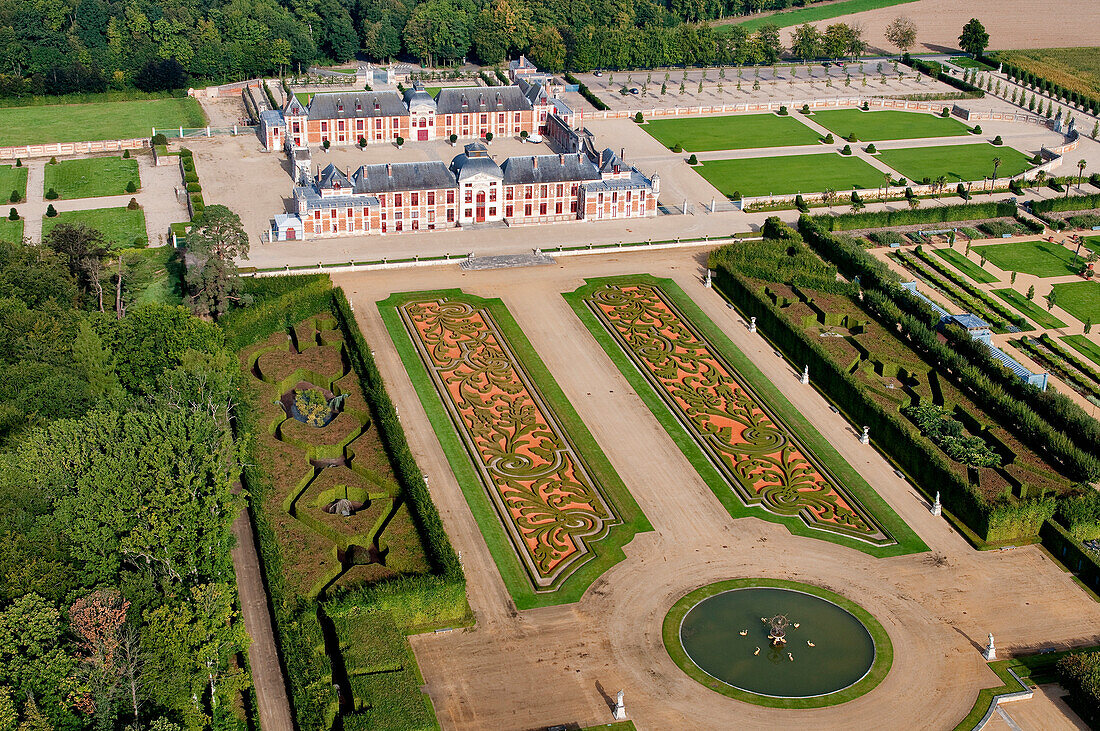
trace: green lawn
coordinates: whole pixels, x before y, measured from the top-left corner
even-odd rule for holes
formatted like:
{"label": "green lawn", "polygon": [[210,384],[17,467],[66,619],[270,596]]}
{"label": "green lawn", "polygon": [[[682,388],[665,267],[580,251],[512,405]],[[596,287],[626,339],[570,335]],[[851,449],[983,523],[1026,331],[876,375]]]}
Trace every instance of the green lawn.
{"label": "green lawn", "polygon": [[1064,276],[1078,272],[1073,251],[1057,243],[1041,241],[1012,242],[974,247],[975,251],[1002,270],[1022,272],[1040,277]]}
{"label": "green lawn", "polygon": [[315,92],[297,92],[293,94],[297,100],[303,105],[308,107],[311,99]]}
{"label": "green lawn", "polygon": [[137,188],[141,188],[137,161],[133,159],[124,159],[120,157],[96,157],[61,161],[56,164],[46,164],[45,170],[44,192],[52,188],[57,192],[62,199],[69,199],[119,195],[126,193],[128,183],[133,182]]}
{"label": "green lawn", "polygon": [[807,145],[817,144],[820,140],[817,133],[793,117],[780,117],[773,114],[752,114],[748,115],[699,117],[679,119],[665,119],[649,121],[641,128],[670,149],[678,143],[688,152]]}
{"label": "green lawn", "polygon": [[734,22],[718,26],[716,30],[720,33],[727,32],[735,25],[740,25],[751,32],[766,24],[774,24],[780,27],[786,27],[830,19],[850,14],[908,3],[914,0],[845,0],[847,1],[824,5],[817,5],[796,10],[767,15],[740,23]]}
{"label": "green lawn", "polygon": [[991,290],[993,294],[1005,301],[1024,315],[1035,322],[1040,328],[1049,329],[1066,327],[1066,323],[1053,316],[1050,312],[1043,307],[1028,299],[1016,290],[1011,288]]}
{"label": "green lawn", "polygon": [[944,174],[951,184],[961,181],[979,181],[993,174],[993,158],[1000,158],[1002,163],[997,170],[998,177],[1003,182],[1006,177],[1018,174],[1030,168],[1031,164],[1027,156],[1012,148],[984,143],[977,144],[921,147],[882,150],[878,156],[883,162],[914,182],[920,181],[927,177],[932,181]]}
{"label": "green lawn", "polygon": [[875,141],[932,137],[962,136],[969,134],[965,125],[953,118],[944,118],[928,113],[893,110],[863,111],[856,109],[837,109],[814,112],[812,119],[840,137],[846,137],[854,131],[859,141]]}
{"label": "green lawn", "polygon": [[883,174],[861,159],[832,153],[708,161],[694,169],[726,196],[731,196],[737,191],[743,196],[775,195],[802,192],[807,194],[823,192],[827,188],[842,192],[849,191],[854,187],[872,189],[883,183]]}
{"label": "green lawn", "polygon": [[83,224],[100,231],[106,241],[110,243],[114,249],[147,247],[148,242],[144,212],[140,208],[132,211],[126,208],[102,208],[96,209],[62,212],[56,217],[43,219],[43,233],[44,237],[58,223]]}
{"label": "green lawn", "polygon": [[989,70],[991,67],[981,62],[969,57],[961,56],[963,57],[953,57],[949,60],[951,64],[957,67],[966,69],[975,68],[985,70]]}
{"label": "green lawn", "polygon": [[1100,323],[1100,282],[1094,281],[1081,281],[1054,285],[1053,289],[1056,294],[1056,305],[1072,315],[1082,322]]}
{"label": "green lawn", "polygon": [[167,129],[180,127],[195,128],[206,126],[206,120],[201,108],[193,97],[163,99],[75,104],[0,108],[0,146],[151,137],[153,127]]}
{"label": "green lawn", "polygon": [[942,248],[938,249],[932,249],[933,253],[951,264],[975,281],[981,283],[991,283],[997,281],[997,277],[981,268],[978,264],[966,258],[962,253],[950,248]]}
{"label": "green lawn", "polygon": [[1100,367],[1100,346],[1089,340],[1087,336],[1083,335],[1071,335],[1062,337],[1061,340],[1084,355],[1095,363]]}
{"label": "green lawn", "polygon": [[18,242],[22,241],[23,236],[24,224],[23,220],[13,221],[9,220],[5,215],[0,221],[0,241]]}
{"label": "green lawn", "polygon": [[13,191],[18,191],[20,195],[20,200],[26,200],[27,172],[27,167],[15,167],[11,165],[0,165],[0,200],[6,201],[10,201],[10,196]]}
{"label": "green lawn", "polygon": [[424,91],[434,98],[438,97],[438,95],[442,87],[435,86],[433,87],[426,87]]}

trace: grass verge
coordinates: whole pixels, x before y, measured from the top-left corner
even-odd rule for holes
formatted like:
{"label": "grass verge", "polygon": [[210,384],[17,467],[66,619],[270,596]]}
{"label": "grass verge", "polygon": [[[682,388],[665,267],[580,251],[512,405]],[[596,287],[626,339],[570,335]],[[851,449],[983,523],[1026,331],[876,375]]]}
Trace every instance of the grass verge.
{"label": "grass verge", "polygon": [[[563,295],[583,323],[733,518],[754,517],[783,525],[793,534],[827,541],[852,548],[874,556],[883,557],[927,551],[927,547],[917,535],[786,398],[700,309],[683,290],[671,280],[641,274],[614,277],[586,279],[586,284],[575,291]],[[716,352],[752,386],[755,396],[766,405],[818,460],[826,465],[831,473],[894,540],[894,544],[881,546],[811,528],[798,518],[779,516],[757,508],[746,507],[643,375],[587,307],[584,298],[594,289],[609,283],[640,283],[659,285],[666,296],[709,342]]]}
{"label": "grass verge", "polygon": [[1090,340],[1084,335],[1072,335],[1062,337],[1061,340],[1100,366],[1100,346]]}
{"label": "grass verge", "polygon": [[997,277],[986,271],[963,255],[953,249],[938,248],[932,250],[935,255],[948,262],[968,276],[973,280],[980,283],[992,283],[998,281]]}
{"label": "grass verge", "polygon": [[[856,603],[838,594],[813,585],[787,580],[755,578],[742,578],[710,584],[690,592],[675,603],[665,617],[662,629],[662,637],[666,650],[674,662],[692,678],[711,689],[728,697],[766,707],[792,709],[820,708],[844,703],[865,694],[874,688],[884,679],[892,664],[893,648],[888,634],[876,618]],[[849,687],[826,695],[809,698],[779,698],[760,695],[735,688],[719,681],[707,674],[689,658],[681,643],[679,633],[681,621],[690,609],[706,598],[734,589],[747,587],[764,587],[794,589],[830,601],[854,615],[866,628],[871,635],[875,646],[875,659],[870,670],[861,680]]]}
{"label": "grass verge", "polygon": [[[501,300],[481,298],[453,289],[445,290],[398,293],[378,303],[382,318],[464,495],[517,609],[557,605],[578,601],[590,584],[611,567],[625,558],[622,547],[631,541],[636,533],[652,530],[651,525]],[[552,411],[566,436],[621,520],[604,538],[589,543],[593,558],[580,565],[551,591],[536,591],[490,499],[467,450],[401,319],[398,308],[411,299],[445,298],[486,308],[540,396],[544,405]]]}
{"label": "grass verge", "polygon": [[1032,320],[1040,327],[1046,329],[1061,328],[1066,326],[1066,324],[1048,312],[1031,301],[1014,289],[1009,288],[991,290],[992,293]]}
{"label": "grass verge", "polygon": [[11,221],[6,216],[0,219],[0,240],[16,243],[22,241],[24,229],[24,220]]}

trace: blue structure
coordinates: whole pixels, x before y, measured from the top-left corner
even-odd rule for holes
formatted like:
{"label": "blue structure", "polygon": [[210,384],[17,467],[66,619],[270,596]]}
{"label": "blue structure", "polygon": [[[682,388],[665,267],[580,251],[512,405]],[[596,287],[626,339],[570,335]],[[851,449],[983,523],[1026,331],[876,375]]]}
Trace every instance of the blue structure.
{"label": "blue structure", "polygon": [[1048,373],[1034,373],[998,347],[993,344],[991,326],[981,318],[969,313],[953,315],[948,312],[917,290],[917,282],[902,283],[902,287],[929,305],[941,317],[937,327],[939,330],[950,324],[955,324],[967,330],[972,340],[982,341],[989,349],[991,356],[1015,374],[1021,380],[1044,391],[1047,387]]}

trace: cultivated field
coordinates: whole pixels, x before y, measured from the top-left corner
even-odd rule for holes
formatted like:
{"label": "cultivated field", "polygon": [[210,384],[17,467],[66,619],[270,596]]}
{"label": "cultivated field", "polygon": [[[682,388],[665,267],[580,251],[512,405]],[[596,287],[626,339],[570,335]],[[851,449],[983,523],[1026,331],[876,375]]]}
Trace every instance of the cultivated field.
{"label": "cultivated field", "polygon": [[944,118],[930,114],[895,110],[863,111],[856,109],[838,109],[815,112],[811,118],[838,136],[845,137],[854,132],[859,141],[873,141],[935,137],[960,136],[968,134],[965,126],[954,118]]}
{"label": "cultivated field", "polygon": [[1092,47],[1076,47],[1002,51],[996,54],[997,58],[1015,65],[1074,91],[1094,95],[1100,94],[1100,48]]}
{"label": "cultivated field", "polygon": [[830,189],[842,191],[858,188],[875,188],[883,183],[883,174],[860,158],[843,156],[834,153],[706,161],[695,170],[721,192],[730,197],[737,191],[743,196],[755,196],[798,192],[815,193]]}
{"label": "cultivated field", "polygon": [[126,208],[102,208],[61,212],[57,217],[43,219],[43,237],[59,223],[82,224],[99,231],[112,248],[140,248],[148,245],[145,215],[143,209],[130,210]]}
{"label": "cultivated field", "polygon": [[196,128],[206,125],[206,119],[197,101],[191,97],[163,99],[0,108],[0,146],[150,137],[153,127],[165,129],[176,127]]}
{"label": "cultivated field", "polygon": [[748,115],[698,117],[683,119],[666,119],[650,121],[642,127],[645,131],[669,148],[679,144],[688,152],[808,145],[818,142],[818,134],[792,117],[781,117],[771,114],[752,114]]}
{"label": "cultivated field", "polygon": [[993,174],[993,158],[999,158],[1002,162],[997,171],[998,178],[1006,178],[1023,172],[1031,167],[1028,157],[1015,149],[984,143],[965,145],[919,147],[882,150],[879,156],[884,163],[912,181],[934,180],[940,176],[946,176],[949,183],[980,180]]}
{"label": "cultivated field", "polygon": [[44,189],[47,193],[51,188],[63,199],[86,198],[126,194],[128,184],[133,183],[135,191],[141,186],[137,160],[118,157],[94,157],[71,160],[64,160],[45,166],[45,176]]}

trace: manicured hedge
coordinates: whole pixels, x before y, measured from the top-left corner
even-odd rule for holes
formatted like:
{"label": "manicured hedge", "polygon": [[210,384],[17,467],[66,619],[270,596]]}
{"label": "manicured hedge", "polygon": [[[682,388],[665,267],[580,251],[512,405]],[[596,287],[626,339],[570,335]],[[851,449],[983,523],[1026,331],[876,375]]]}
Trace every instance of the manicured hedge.
{"label": "manicured hedge", "polygon": [[1100,475],[1100,424],[1066,396],[1049,389],[1044,391],[1023,382],[992,358],[985,344],[972,340],[962,328],[948,327],[942,333],[947,342],[941,342],[934,327],[938,319],[927,306],[897,286],[898,276],[860,246],[823,230],[816,219],[805,215],[800,218],[799,229],[805,241],[828,261],[833,261],[847,277],[860,276],[862,287],[880,289],[881,296],[891,304],[892,310],[883,314],[889,327],[900,323],[915,348],[927,354],[929,359],[960,382],[966,392],[993,417],[1014,431],[1023,442],[1061,467],[1072,480],[1096,481]]}
{"label": "manicured hedge", "polygon": [[578,85],[578,91],[583,97],[599,111],[604,111],[611,108],[605,103],[584,84],[579,81],[575,76],[567,72],[564,75],[566,81],[570,84]]}
{"label": "manicured hedge", "polygon": [[1073,653],[1062,658],[1057,665],[1059,682],[1069,693],[1072,706],[1092,728],[1096,728],[1100,718],[1100,652],[1088,652],[1086,653]]}
{"label": "manicured hedge", "polygon": [[985,290],[980,289],[963,278],[940,261],[924,251],[923,246],[918,245],[914,251],[915,255],[944,278],[964,292],[972,301],[976,301],[978,309],[982,310],[981,314],[1003,322],[1010,323],[1025,330],[1032,329],[1028,321],[988,295]]}
{"label": "manicured hedge", "polygon": [[1007,217],[1013,217],[1016,213],[1016,205],[1010,201],[976,203],[923,208],[830,215],[823,215],[815,217],[820,226],[830,231],[875,228],[931,223],[941,223]]}
{"label": "manicured hedge", "polygon": [[1088,210],[1100,208],[1100,194],[1092,194],[1088,195],[1064,197],[1056,197],[1032,201],[1031,206],[1032,211],[1036,213],[1043,213],[1067,211]]}
{"label": "manicured hedge", "polygon": [[907,52],[901,58],[902,63],[920,72],[930,76],[935,80],[939,81],[962,91],[972,98],[981,98],[985,96],[985,92],[976,86],[962,79],[943,72],[942,66],[938,63],[929,63],[919,59],[912,59]]}

